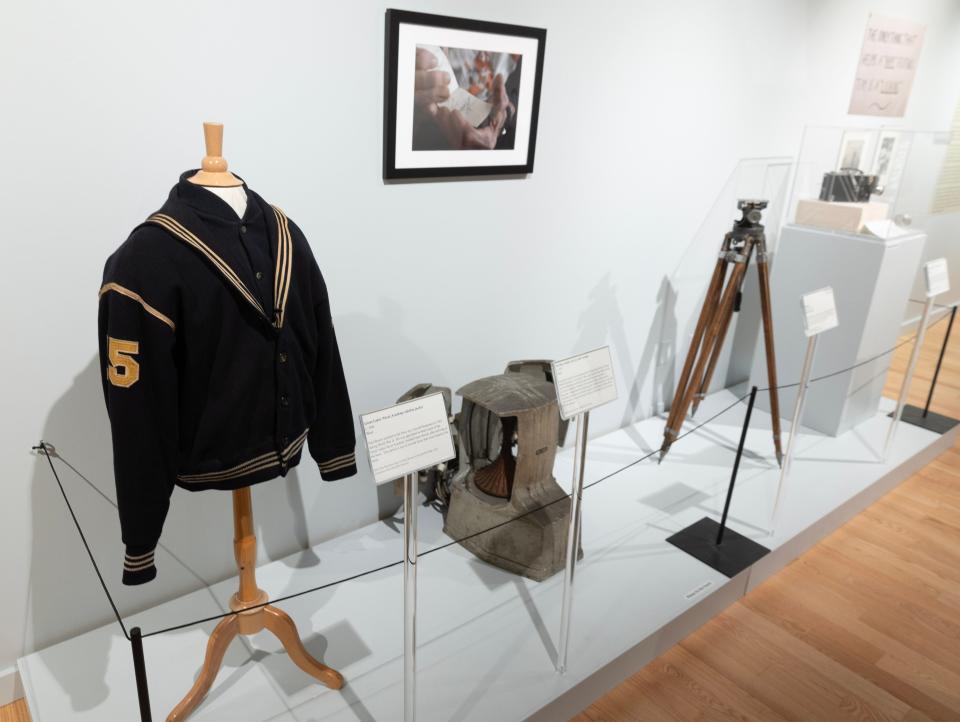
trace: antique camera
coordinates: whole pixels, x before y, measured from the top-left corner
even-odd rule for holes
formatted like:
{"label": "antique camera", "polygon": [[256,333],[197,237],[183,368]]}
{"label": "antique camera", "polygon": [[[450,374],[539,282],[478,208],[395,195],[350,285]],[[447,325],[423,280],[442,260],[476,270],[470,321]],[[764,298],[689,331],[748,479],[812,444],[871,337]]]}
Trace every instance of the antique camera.
{"label": "antique camera", "polygon": [[883,193],[883,188],[878,185],[879,176],[866,174],[858,169],[852,168],[844,168],[838,171],[832,171],[824,174],[820,195],[820,201],[865,203],[870,200],[871,195]]}

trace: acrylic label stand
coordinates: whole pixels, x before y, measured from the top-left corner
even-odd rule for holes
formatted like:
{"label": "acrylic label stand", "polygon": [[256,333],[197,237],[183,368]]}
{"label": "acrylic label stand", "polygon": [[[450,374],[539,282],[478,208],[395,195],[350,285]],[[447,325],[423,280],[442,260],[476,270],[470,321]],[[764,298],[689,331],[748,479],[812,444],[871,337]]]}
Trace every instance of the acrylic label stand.
{"label": "acrylic label stand", "polygon": [[[951,417],[931,411],[930,408],[953,327],[957,311],[957,305],[951,305],[949,314],[949,318],[925,404],[922,408],[907,403],[902,410],[900,420],[905,423],[920,427],[941,435],[953,429],[960,421]],[[949,278],[945,259],[938,259],[925,266],[925,279],[929,285],[932,281],[935,288],[941,288],[937,295],[949,289]]]}
{"label": "acrylic label stand", "polygon": [[450,421],[442,393],[437,393],[410,400],[382,410],[361,415],[360,419],[371,468],[376,484],[389,483],[403,476],[404,534],[403,584],[404,592],[404,657],[403,668],[404,690],[404,722],[413,722],[416,718],[416,619],[417,597],[416,589],[418,476],[419,472],[446,462],[456,457],[449,425]]}
{"label": "acrylic label stand", "polygon": [[832,288],[826,287],[804,295],[801,300],[803,310],[804,332],[808,339],[791,425],[784,461],[781,468],[771,519],[771,534],[777,525],[786,482],[792,462],[798,431],[800,427],[819,337],[821,333],[837,327],[839,322]]}
{"label": "acrylic label stand", "polygon": [[929,322],[930,313],[936,296],[949,290],[949,280],[947,262],[944,257],[927,262],[923,267],[926,290],[926,300],[918,327],[906,374],[900,390],[882,453],[882,460],[886,460],[893,443],[899,423],[903,414],[907,396],[909,391]]}
{"label": "acrylic label stand", "polygon": [[581,509],[590,410],[615,400],[617,393],[609,348],[605,346],[576,356],[553,362],[551,366],[558,399],[561,418],[565,420],[576,418],[576,438],[570,512],[567,537],[560,633],[556,666],[557,671],[562,674],[566,671],[571,623],[573,584],[580,541]]}

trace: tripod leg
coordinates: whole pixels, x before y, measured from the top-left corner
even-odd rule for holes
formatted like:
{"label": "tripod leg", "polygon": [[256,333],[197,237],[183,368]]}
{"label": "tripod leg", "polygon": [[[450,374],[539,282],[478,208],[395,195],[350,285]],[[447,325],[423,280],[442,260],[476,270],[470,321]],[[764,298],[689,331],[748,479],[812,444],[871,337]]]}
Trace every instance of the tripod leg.
{"label": "tripod leg", "polygon": [[[732,271],[729,281],[724,291],[717,311],[713,316],[707,335],[707,339],[715,339],[720,333],[720,327],[724,320],[732,311],[733,304],[744,273],[745,264],[737,264]],[[702,379],[708,358],[707,350],[710,346],[705,346],[705,351],[699,355],[692,376],[692,380],[687,386],[680,402],[678,413],[675,419],[674,426],[678,433],[683,423],[695,389],[699,386],[699,380]],[[661,461],[669,449],[673,441],[673,437],[666,437],[661,447],[660,454]]]}
{"label": "tripod leg", "polygon": [[700,403],[705,396],[720,356],[733,314],[732,305],[720,328],[719,335],[711,342],[713,343],[708,364],[704,376],[696,388],[693,395],[690,416],[695,415],[698,409]]}
{"label": "tripod leg", "polygon": [[[709,362],[703,378],[695,390],[692,402],[691,415],[696,414],[700,403],[705,396],[720,357],[733,315],[733,306],[731,306],[726,317],[721,325],[718,337],[712,340],[712,345]],[[737,288],[737,294],[740,293],[753,250],[753,242],[748,240],[748,244],[744,249],[742,254],[743,258],[738,262],[744,266],[744,272],[740,278],[740,284]]]}
{"label": "tripod leg", "polygon": [[778,465],[782,465],[783,456],[781,444],[781,431],[776,362],[772,313],[769,279],[769,267],[767,261],[765,243],[761,243],[758,254],[757,263],[765,348],[773,435],[775,449]]}
{"label": "tripod leg", "polygon": [[670,408],[664,433],[664,437],[677,433],[674,424],[676,416],[679,412],[679,401],[684,396],[691,372],[705,332],[712,322],[713,314],[719,300],[719,296],[726,273],[726,262],[723,258],[719,258],[715,266],[695,329],[675,391],[673,402]]}

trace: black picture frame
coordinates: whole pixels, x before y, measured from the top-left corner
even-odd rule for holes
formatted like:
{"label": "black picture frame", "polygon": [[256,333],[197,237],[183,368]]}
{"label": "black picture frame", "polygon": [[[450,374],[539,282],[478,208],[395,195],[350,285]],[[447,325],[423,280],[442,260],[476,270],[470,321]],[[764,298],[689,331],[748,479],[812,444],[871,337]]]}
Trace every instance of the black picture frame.
{"label": "black picture frame", "polygon": [[[391,180],[503,175],[521,175],[533,173],[546,37],[546,29],[393,9],[387,9],[385,21],[383,151],[383,179]],[[417,25],[531,38],[538,41],[534,84],[531,102],[531,115],[525,163],[513,165],[458,165],[409,168],[396,166],[396,153],[399,29],[402,24]],[[484,151],[492,153],[504,152],[497,150]]]}

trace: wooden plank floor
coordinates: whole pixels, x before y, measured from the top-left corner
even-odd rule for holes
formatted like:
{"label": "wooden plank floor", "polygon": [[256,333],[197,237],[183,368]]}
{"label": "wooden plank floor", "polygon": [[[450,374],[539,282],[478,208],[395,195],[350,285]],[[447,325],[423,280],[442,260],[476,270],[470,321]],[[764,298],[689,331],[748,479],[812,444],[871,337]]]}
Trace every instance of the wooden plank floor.
{"label": "wooden plank floor", "polygon": [[[768,722],[896,721],[960,720],[960,449],[956,446],[740,601],[578,715],[574,722],[681,722],[725,720]],[[953,340],[943,366],[933,409],[960,419],[960,356]],[[944,321],[930,331],[919,362],[910,402],[922,405],[946,326]],[[887,390],[892,397],[899,387],[910,350],[909,344],[895,354]],[[23,701],[0,708],[0,722],[30,722]]]}
{"label": "wooden plank floor", "polygon": [[30,718],[26,704],[22,699],[11,704],[0,707],[0,722],[30,722]]}
{"label": "wooden plank floor", "polygon": [[[800,721],[807,722],[960,720],[960,449],[957,445],[741,600],[575,717],[573,722],[682,722],[724,720],[768,722]],[[960,419],[960,356],[957,352],[960,324],[954,330],[940,376],[932,409]],[[930,329],[919,360],[909,402],[922,406],[946,327],[945,320]],[[892,397],[898,392],[910,350],[909,344],[896,352],[885,392]]]}

